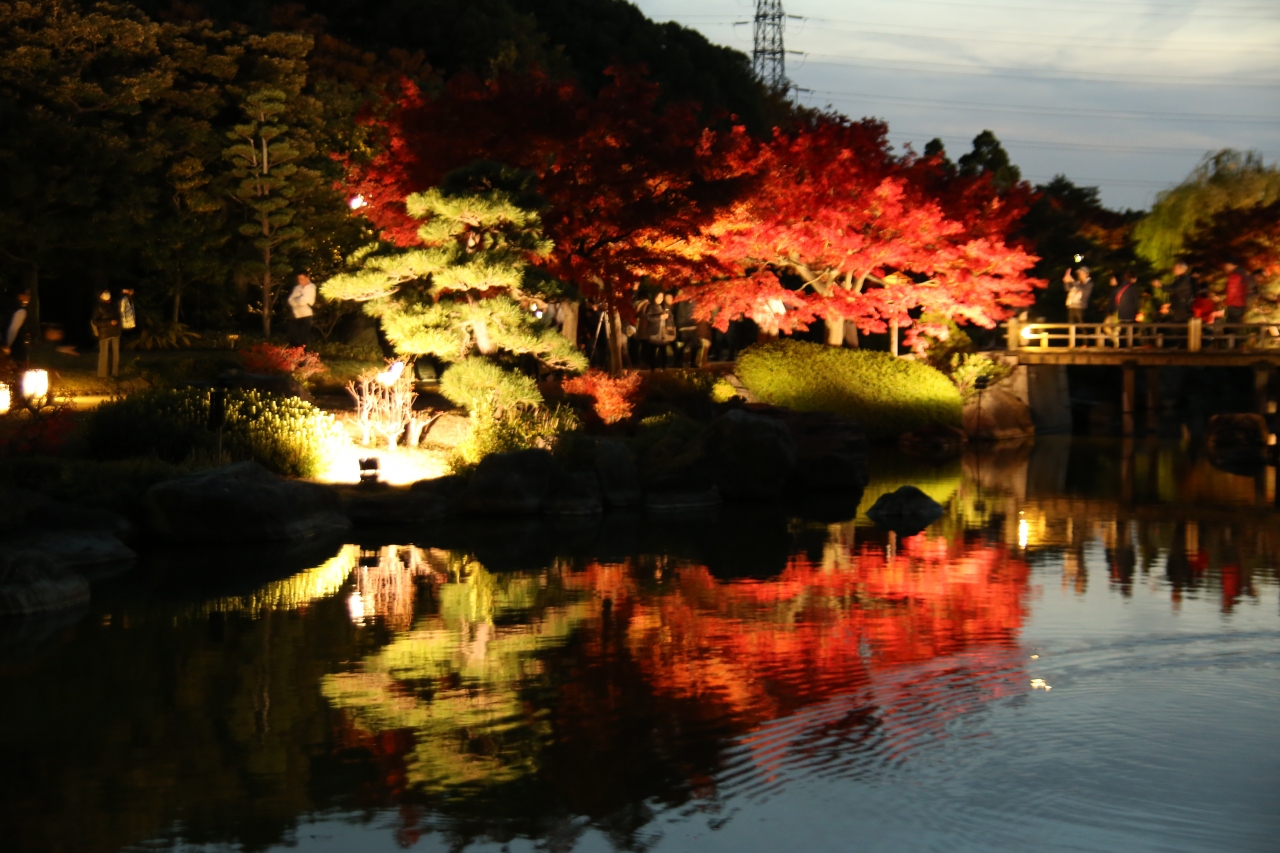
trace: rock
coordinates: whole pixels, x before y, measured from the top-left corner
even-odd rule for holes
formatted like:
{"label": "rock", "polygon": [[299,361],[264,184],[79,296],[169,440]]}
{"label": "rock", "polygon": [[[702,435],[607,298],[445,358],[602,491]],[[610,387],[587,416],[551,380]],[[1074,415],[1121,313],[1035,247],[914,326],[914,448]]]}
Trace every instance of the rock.
{"label": "rock", "polygon": [[556,477],[544,509],[545,513],[561,516],[586,516],[600,514],[604,508],[601,489],[595,473],[591,472],[563,473]]}
{"label": "rock", "polygon": [[953,457],[960,453],[967,439],[965,433],[958,428],[940,424],[933,424],[902,434],[898,440],[898,447],[906,454],[923,458],[938,459]]}
{"label": "rock", "polygon": [[962,421],[965,433],[972,439],[995,441],[1032,436],[1036,432],[1028,404],[1007,389],[996,387],[977,395],[965,402]]}
{"label": "rock", "polygon": [[14,541],[10,547],[42,553],[59,567],[90,575],[105,575],[130,567],[137,555],[113,535],[97,531],[57,530],[37,530]]}
{"label": "rock", "polygon": [[343,505],[349,519],[356,527],[385,526],[404,526],[417,525],[440,518],[449,513],[449,501],[439,492],[388,487],[372,489],[358,486],[342,491]]}
{"label": "rock", "polygon": [[866,513],[877,525],[885,529],[894,530],[903,535],[914,535],[942,516],[944,511],[942,506],[916,487],[905,484],[893,493],[882,495]]}
{"label": "rock", "polygon": [[123,515],[98,507],[88,507],[52,501],[28,513],[31,524],[45,530],[54,531],[79,531],[104,535],[126,542],[134,542],[138,533],[137,526]]}
{"label": "rock", "polygon": [[170,540],[216,542],[220,544],[292,540],[325,537],[350,529],[351,523],[343,512],[338,492],[322,485],[285,479],[274,474],[254,462],[244,462],[157,484],[144,494],[144,511],[149,527],[162,537]]}
{"label": "rock", "polygon": [[2,548],[0,552],[0,615],[23,615],[41,613],[84,606],[89,601],[90,589],[88,580],[81,575],[56,564],[49,555],[37,550],[20,548]]}
{"label": "rock", "polygon": [[768,500],[777,498],[796,466],[797,455],[794,442],[787,427],[776,420],[735,408],[715,419],[702,437],[711,476],[725,498],[741,500]]}
{"label": "rock", "polygon": [[610,507],[624,507],[639,506],[642,495],[638,471],[632,453],[622,442],[611,440],[600,440],[595,443],[593,454],[593,463],[604,503]]}
{"label": "rock", "polygon": [[471,431],[471,421],[467,415],[456,412],[445,412],[436,417],[429,425],[421,436],[420,442],[447,448],[454,448],[463,442],[469,435]]}
{"label": "rock", "polygon": [[469,479],[462,495],[462,504],[469,511],[482,514],[537,514],[544,508],[554,478],[559,472],[558,465],[550,453],[544,450],[533,449],[493,454],[484,458]]}
{"label": "rock", "polygon": [[649,511],[659,513],[674,513],[697,512],[718,508],[723,503],[719,491],[714,485],[708,488],[677,489],[673,488],[647,491],[644,496],[644,508]]}

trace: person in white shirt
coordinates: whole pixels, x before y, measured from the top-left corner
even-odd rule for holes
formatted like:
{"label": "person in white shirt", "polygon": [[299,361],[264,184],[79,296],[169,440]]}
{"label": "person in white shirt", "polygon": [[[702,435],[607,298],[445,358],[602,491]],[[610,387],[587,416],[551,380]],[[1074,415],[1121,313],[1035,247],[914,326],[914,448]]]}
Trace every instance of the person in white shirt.
{"label": "person in white shirt", "polygon": [[296,283],[289,295],[287,301],[291,315],[288,330],[289,346],[305,346],[309,341],[313,318],[313,309],[316,299],[316,289],[306,272],[297,276]]}

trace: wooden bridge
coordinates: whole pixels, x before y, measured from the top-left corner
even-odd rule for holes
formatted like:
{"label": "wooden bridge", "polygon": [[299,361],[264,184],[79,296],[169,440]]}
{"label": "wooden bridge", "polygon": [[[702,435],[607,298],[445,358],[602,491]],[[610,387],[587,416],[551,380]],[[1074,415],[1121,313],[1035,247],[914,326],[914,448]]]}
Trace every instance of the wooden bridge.
{"label": "wooden bridge", "polygon": [[1273,370],[1280,365],[1280,324],[1216,323],[1210,327],[1195,319],[1185,323],[1023,323],[1011,319],[1006,326],[1008,351],[1021,365],[1089,366],[1113,366],[1123,369],[1122,424],[1124,435],[1133,435],[1137,367],[1147,369],[1147,413],[1152,422],[1158,408],[1160,367],[1222,367],[1251,368],[1254,372],[1255,410],[1270,421],[1276,413],[1276,401],[1271,391]]}

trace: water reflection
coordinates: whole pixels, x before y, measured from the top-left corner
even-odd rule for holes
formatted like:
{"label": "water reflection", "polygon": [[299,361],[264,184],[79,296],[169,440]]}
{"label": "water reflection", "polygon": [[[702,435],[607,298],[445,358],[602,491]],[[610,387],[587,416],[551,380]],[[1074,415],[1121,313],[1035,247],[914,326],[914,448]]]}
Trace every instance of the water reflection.
{"label": "water reflection", "polygon": [[[568,849],[590,831],[622,850],[654,846],[660,827],[699,818],[724,827],[745,803],[757,809],[799,787],[882,784],[972,755],[953,744],[999,741],[1010,709],[1036,695],[1068,696],[1088,666],[1088,620],[1102,620],[1100,604],[1162,599],[1165,616],[1230,619],[1265,592],[1274,597],[1280,534],[1275,524],[1274,479],[1226,474],[1167,445],[1045,442],[988,449],[936,466],[903,459],[879,460],[865,501],[912,482],[947,504],[947,515],[921,535],[903,538],[877,529],[860,513],[836,517],[812,509],[731,511],[696,523],[614,515],[593,526],[451,525],[420,531],[411,541],[350,543],[300,571],[242,591],[176,579],[172,553],[140,572],[96,589],[92,614],[34,660],[28,651],[0,671],[1,822],[21,850],[116,851],[145,841],[264,847],[294,836],[299,821],[328,813],[395,823],[370,837],[407,847],[436,832],[455,849],[475,840],[537,839],[551,849]],[[1046,670],[1027,634],[1035,618],[1049,625],[1036,636],[1077,649],[1073,671]],[[1049,591],[1082,605],[1067,618],[1045,615]],[[1160,655],[1188,655],[1187,644],[1168,651],[1146,646],[1144,672],[1160,668]],[[1000,754],[993,779],[1027,756]],[[195,605],[192,589],[211,591]]]}

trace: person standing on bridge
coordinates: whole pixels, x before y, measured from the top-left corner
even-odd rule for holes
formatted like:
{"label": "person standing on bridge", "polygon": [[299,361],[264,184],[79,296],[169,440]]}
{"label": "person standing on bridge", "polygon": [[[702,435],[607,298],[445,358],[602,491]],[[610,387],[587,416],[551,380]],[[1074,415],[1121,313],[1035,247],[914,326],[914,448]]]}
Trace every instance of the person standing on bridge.
{"label": "person standing on bridge", "polygon": [[1168,314],[1171,321],[1178,323],[1186,323],[1192,318],[1191,306],[1196,294],[1195,282],[1186,263],[1178,260],[1174,265],[1172,270],[1174,277],[1166,291],[1168,295]]}
{"label": "person standing on bridge", "polygon": [[1121,345],[1121,323],[1134,323],[1139,310],[1141,294],[1137,284],[1137,277],[1133,272],[1124,273],[1123,283],[1113,274],[1110,279],[1111,288],[1110,301],[1110,310],[1107,320],[1107,334],[1111,339],[1112,345],[1119,349]]}
{"label": "person standing on bridge", "polygon": [[1093,283],[1090,277],[1090,269],[1086,266],[1081,266],[1076,270],[1074,280],[1069,267],[1064,274],[1063,282],[1067,289],[1066,300],[1066,306],[1068,310],[1068,322],[1074,324],[1084,323],[1084,313],[1093,289]]}
{"label": "person standing on bridge", "polygon": [[1254,283],[1250,274],[1233,259],[1223,264],[1223,270],[1227,274],[1225,298],[1225,318],[1227,323],[1242,323],[1247,309],[1254,294]]}

